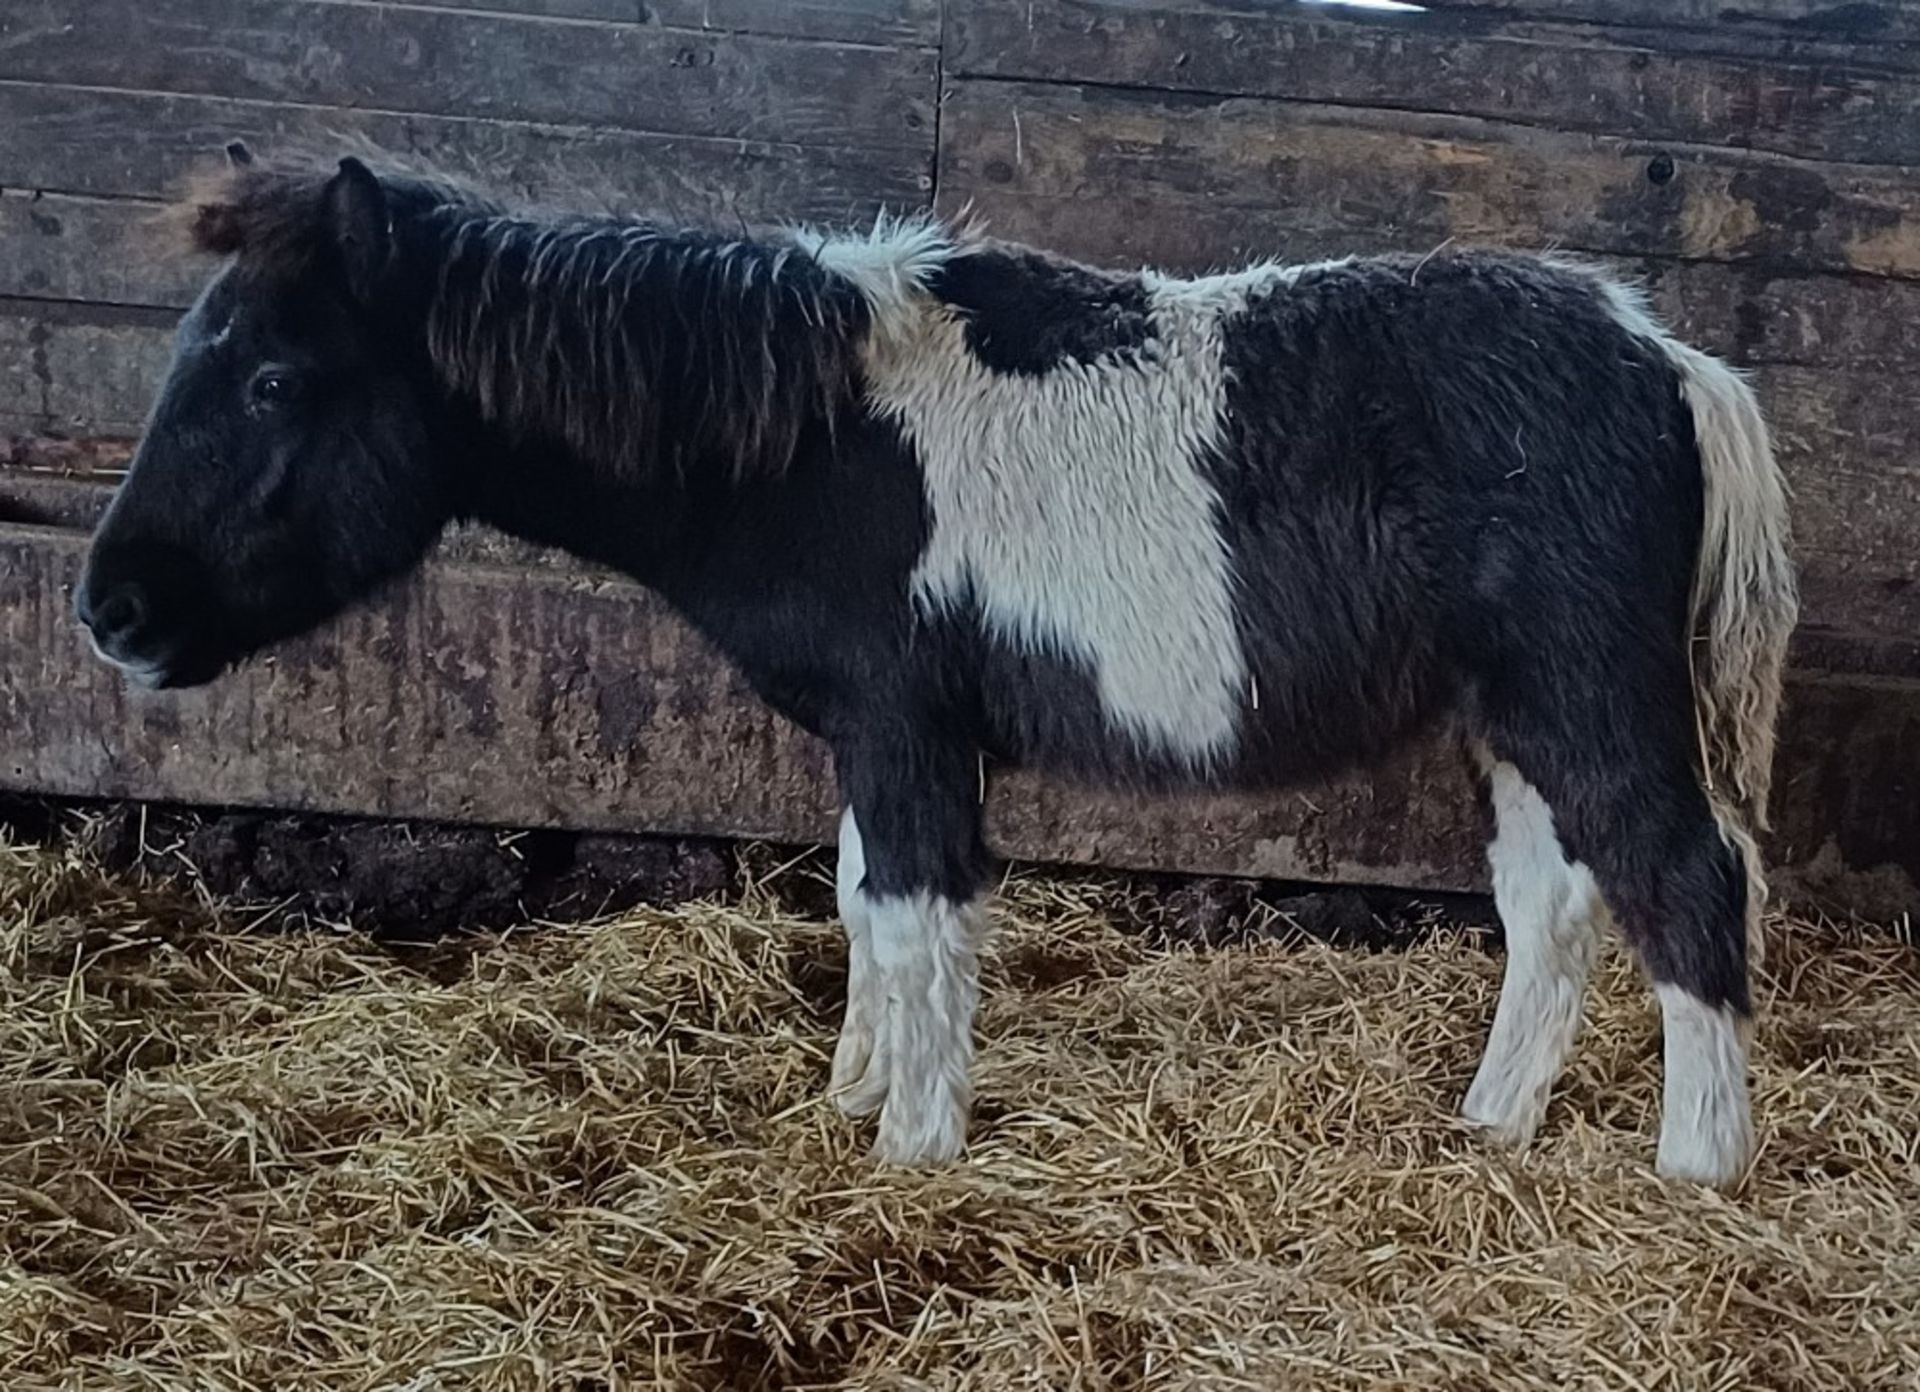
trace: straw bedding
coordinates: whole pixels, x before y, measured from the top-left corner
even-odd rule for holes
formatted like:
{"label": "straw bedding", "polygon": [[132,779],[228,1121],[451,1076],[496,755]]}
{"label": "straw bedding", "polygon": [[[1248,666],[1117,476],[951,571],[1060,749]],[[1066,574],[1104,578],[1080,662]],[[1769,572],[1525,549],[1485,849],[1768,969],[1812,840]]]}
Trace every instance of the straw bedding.
{"label": "straw bedding", "polygon": [[1775,928],[1755,1079],[1765,1147],[1745,1193],[1731,1200],[1652,1177],[1658,1025],[1647,995],[1617,955],[1602,973],[1580,1059],[1531,1154],[1495,1155],[1451,1120],[1491,1014],[1499,962],[1457,931],[1403,953],[1358,954],[1274,940],[1202,952],[1155,946],[1121,891],[1079,881],[1026,879],[1010,885],[982,1017],[981,1103],[971,1165],[939,1174],[879,1174],[862,1158],[868,1132],[819,1103],[845,960],[833,925],[787,915],[750,885],[726,901],[398,951],[343,929],[273,932],[273,918],[101,873],[73,850],[0,847],[0,1384],[10,1389],[871,1388],[1912,1388],[1920,1384],[1920,962],[1892,938]]}

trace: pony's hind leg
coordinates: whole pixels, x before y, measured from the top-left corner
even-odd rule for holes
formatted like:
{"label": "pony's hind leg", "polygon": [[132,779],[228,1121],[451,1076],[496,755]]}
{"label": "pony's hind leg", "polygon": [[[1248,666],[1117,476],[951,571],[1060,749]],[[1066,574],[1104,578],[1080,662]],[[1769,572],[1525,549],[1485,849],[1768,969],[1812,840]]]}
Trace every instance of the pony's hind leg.
{"label": "pony's hind leg", "polygon": [[1506,969],[1493,1025],[1478,1072],[1462,1106],[1465,1118],[1508,1144],[1523,1145],[1532,1138],[1544,1116],[1550,1093],[1575,1043],[1604,909],[1590,870],[1568,859],[1555,830],[1553,814],[1537,790],[1508,762],[1492,762],[1486,771],[1488,793],[1496,821],[1496,836],[1488,851],[1497,906],[1506,935]]}
{"label": "pony's hind leg", "polygon": [[854,748],[837,754],[848,806],[842,824],[839,896],[851,947],[847,1018],[834,1058],[833,1083],[842,1109],[854,1114],[881,1113],[875,1154],[885,1161],[906,1164],[944,1161],[957,1155],[964,1144],[971,1103],[972,1023],[978,996],[977,954],[986,921],[981,892],[986,868],[970,760],[956,751],[917,744],[904,749]]}
{"label": "pony's hind leg", "polygon": [[1592,686],[1586,701],[1563,688],[1548,706],[1556,719],[1513,721],[1489,743],[1540,791],[1570,862],[1587,866],[1612,919],[1640,958],[1654,986],[1664,1023],[1664,1098],[1657,1166],[1662,1174],[1723,1187],[1740,1179],[1754,1149],[1747,1080],[1748,984],[1748,878],[1741,851],[1721,829],[1699,777],[1693,754],[1690,693],[1683,676],[1663,692],[1657,680],[1635,688]]}
{"label": "pony's hind leg", "polygon": [[1630,850],[1598,857],[1596,869],[1624,932],[1647,968],[1662,1012],[1664,1043],[1663,1111],[1657,1165],[1663,1175],[1725,1187],[1742,1177],[1755,1145],[1746,1076],[1751,1009],[1748,967],[1748,881],[1740,853],[1723,834],[1701,797],[1702,809],[1679,824],[1660,827],[1659,854],[1636,856]]}

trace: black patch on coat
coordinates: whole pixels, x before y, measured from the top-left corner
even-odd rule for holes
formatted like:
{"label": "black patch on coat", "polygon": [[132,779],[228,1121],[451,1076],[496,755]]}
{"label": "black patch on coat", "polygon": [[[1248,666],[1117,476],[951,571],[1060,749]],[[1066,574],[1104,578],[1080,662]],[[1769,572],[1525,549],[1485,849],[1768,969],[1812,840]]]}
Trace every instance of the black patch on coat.
{"label": "black patch on coat", "polygon": [[1141,281],[1068,263],[1025,248],[994,245],[952,257],[930,287],[939,298],[965,314],[967,347],[991,370],[1005,374],[1040,375],[1068,362],[1090,363],[1141,347],[1151,338],[1148,297]]}
{"label": "black patch on coat", "polygon": [[1310,762],[1363,760],[1448,716],[1458,717],[1543,793],[1569,858],[1589,864],[1621,926],[1657,981],[1675,982],[1710,1004],[1748,1008],[1740,859],[1721,841],[1699,780],[1688,645],[1690,589],[1703,518],[1703,483],[1691,417],[1665,355],[1620,327],[1584,274],[1530,259],[1470,253],[1425,261],[1393,256],[1314,269],[1252,305],[1226,332],[1228,444],[1208,461],[1237,575],[1241,637],[1261,698],[1245,724],[1248,777],[1292,779]]}

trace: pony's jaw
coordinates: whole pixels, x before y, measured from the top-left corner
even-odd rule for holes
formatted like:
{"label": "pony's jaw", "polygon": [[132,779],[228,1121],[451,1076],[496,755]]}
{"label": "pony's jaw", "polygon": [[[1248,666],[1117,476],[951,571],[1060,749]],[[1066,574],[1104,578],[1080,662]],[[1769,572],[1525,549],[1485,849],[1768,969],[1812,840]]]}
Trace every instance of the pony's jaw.
{"label": "pony's jaw", "polygon": [[119,657],[103,649],[97,639],[92,639],[91,644],[94,655],[118,671],[136,686],[149,690],[163,690],[204,684],[213,674],[195,679],[187,676],[188,668],[172,655],[156,657]]}

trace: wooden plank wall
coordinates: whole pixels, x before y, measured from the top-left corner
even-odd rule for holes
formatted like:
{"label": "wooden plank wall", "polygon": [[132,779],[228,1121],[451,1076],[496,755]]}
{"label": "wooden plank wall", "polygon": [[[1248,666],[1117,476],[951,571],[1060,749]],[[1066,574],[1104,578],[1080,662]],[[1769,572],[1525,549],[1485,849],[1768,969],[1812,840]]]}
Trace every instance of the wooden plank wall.
{"label": "wooden plank wall", "polygon": [[[1636,272],[1683,332],[1755,372],[1794,483],[1807,598],[1781,855],[1913,888],[1920,848],[1910,815],[1920,756],[1903,752],[1920,729],[1920,478],[1909,448],[1920,422],[1920,9],[1891,0],[1588,0],[1430,0],[1420,14],[1228,0],[14,0],[0,14],[0,435],[77,438],[95,460],[138,430],[175,318],[204,273],[154,236],[152,218],[188,166],[236,135],[265,147],[351,136],[478,171],[532,197],[585,196],[687,217],[860,219],[881,206],[973,207],[996,231],[1104,262],[1196,269],[1241,260],[1492,242],[1580,251]],[[9,643],[35,646],[34,683],[75,681],[123,757],[96,768],[79,726],[33,703],[19,663],[13,728],[44,730],[47,749],[16,766],[14,784],[497,820],[812,835],[824,813],[818,752],[737,712],[637,727],[661,756],[614,772],[580,767],[591,740],[493,782],[473,771],[458,720],[433,716],[386,756],[411,772],[380,787],[342,772],[349,735],[274,713],[290,678],[269,676],[172,718],[77,675],[50,601],[24,586],[59,583],[73,557],[44,539],[13,555]],[[1457,790],[1428,750],[1384,774],[1299,803],[1196,800],[1160,812],[1016,781],[995,808],[1010,849],[1062,859],[1461,886],[1478,876],[1473,819],[1424,805]],[[668,621],[631,596],[597,619],[576,580],[542,580],[525,633],[593,632],[596,651],[627,653],[666,692],[678,678],[723,702],[740,700]],[[326,639],[317,650],[371,691],[379,654],[400,652],[424,690],[445,677],[414,621],[385,616]],[[512,598],[512,574],[452,555],[407,604],[449,594],[455,627]],[[533,723],[557,718],[511,683],[486,697]],[[212,732],[244,728],[257,759],[216,758]],[[703,774],[668,798],[657,776],[676,761]],[[44,444],[15,444],[15,458],[45,459]],[[502,631],[480,626],[474,660]]]}
{"label": "wooden plank wall", "polygon": [[154,237],[151,217],[187,171],[236,135],[266,148],[356,136],[433,162],[483,171],[488,180],[530,197],[586,196],[691,217],[844,219],[926,202],[932,188],[939,0],[471,0],[423,5],[337,0],[11,0],[0,12],[0,427],[98,436],[136,430],[166,354],[166,331],[205,273]]}

